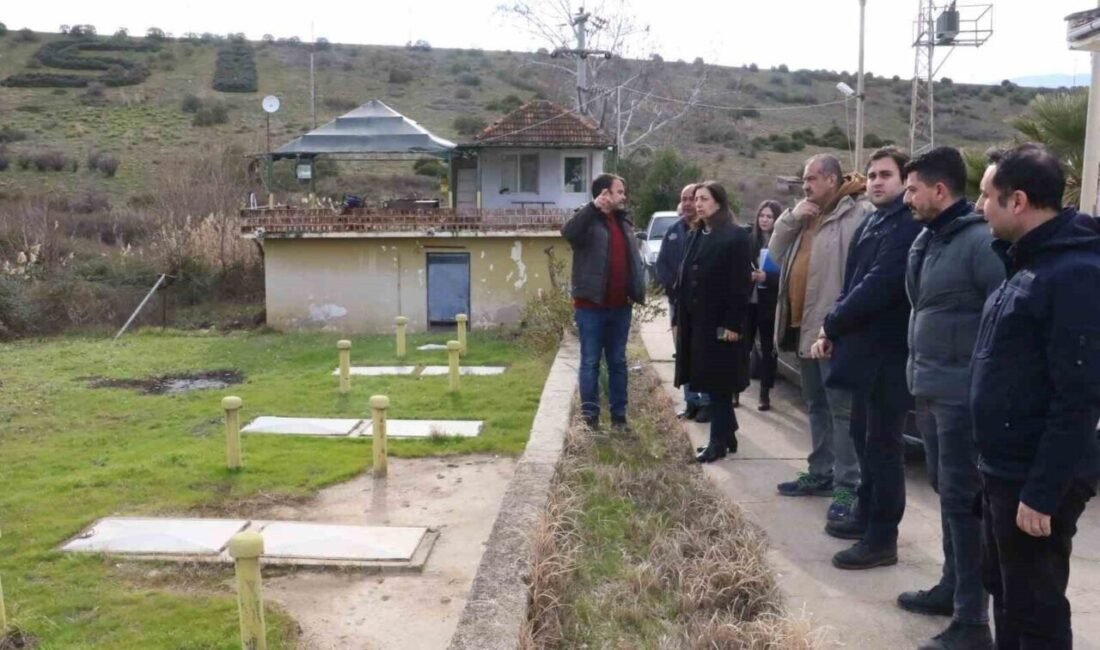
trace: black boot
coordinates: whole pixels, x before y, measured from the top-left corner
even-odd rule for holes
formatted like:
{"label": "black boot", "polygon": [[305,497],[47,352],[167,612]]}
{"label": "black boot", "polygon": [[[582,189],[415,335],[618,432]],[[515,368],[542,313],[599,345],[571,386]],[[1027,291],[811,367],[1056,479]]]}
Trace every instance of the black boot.
{"label": "black boot", "polygon": [[691,420],[695,418],[699,410],[699,407],[697,403],[688,403],[683,411],[679,412],[676,416],[682,419]]}
{"label": "black boot", "polygon": [[740,394],[738,393],[734,393],[732,401],[732,407],[737,409],[740,405]]}
{"label": "black boot", "polygon": [[709,445],[695,457],[695,462],[703,464],[712,462],[719,460],[727,455],[727,451],[724,445]]}
{"label": "black boot", "polygon": [[711,418],[711,410],[709,405],[705,405],[699,407],[697,412],[693,420],[698,423],[709,423]]}
{"label": "black boot", "polygon": [[737,432],[736,430],[732,430],[729,435],[727,446],[729,454],[736,454],[738,449],[738,439],[736,434]]}
{"label": "black boot", "polygon": [[758,408],[759,411],[768,411],[771,409],[770,402],[770,394],[769,396],[770,389],[766,387],[761,387]]}
{"label": "black boot", "polygon": [[993,638],[988,624],[969,625],[953,621],[945,630],[931,639],[924,641],[918,646],[918,650],[993,650],[994,646]]}

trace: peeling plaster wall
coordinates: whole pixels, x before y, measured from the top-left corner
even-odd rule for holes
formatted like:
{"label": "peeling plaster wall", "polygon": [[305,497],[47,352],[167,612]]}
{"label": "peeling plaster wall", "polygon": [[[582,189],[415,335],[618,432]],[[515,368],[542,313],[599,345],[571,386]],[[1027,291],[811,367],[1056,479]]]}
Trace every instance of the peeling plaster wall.
{"label": "peeling plaster wall", "polygon": [[545,249],[552,246],[555,257],[565,262],[564,276],[558,280],[567,283],[571,256],[568,244],[561,237],[501,237],[425,238],[271,239],[264,242],[267,322],[278,330],[321,330],[348,333],[372,333],[391,332],[396,315],[408,316],[410,331],[423,331],[427,326],[427,252],[465,252],[470,254],[471,323],[475,328],[517,322],[525,299],[550,287]]}

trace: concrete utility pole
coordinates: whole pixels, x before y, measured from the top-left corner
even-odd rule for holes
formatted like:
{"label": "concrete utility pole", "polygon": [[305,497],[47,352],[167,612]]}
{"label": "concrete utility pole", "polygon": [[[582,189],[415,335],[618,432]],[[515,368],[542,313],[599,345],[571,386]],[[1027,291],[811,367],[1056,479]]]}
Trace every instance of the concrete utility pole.
{"label": "concrete utility pole", "polygon": [[582,114],[587,114],[586,107],[587,80],[586,25],[591,16],[581,6],[572,22],[577,40],[577,83],[578,111]]}
{"label": "concrete utility pole", "polygon": [[1098,184],[1100,184],[1100,1],[1097,10],[1079,12],[1066,17],[1068,24],[1067,41],[1071,49],[1087,51],[1091,51],[1092,75],[1089,96],[1080,199],[1080,210],[1097,216],[1098,204]]}
{"label": "concrete utility pole", "polygon": [[865,16],[866,0],[859,0],[860,10],[859,52],[856,97],[856,126],[854,172],[863,173],[864,125],[864,68]]}
{"label": "concrete utility pole", "polygon": [[577,43],[577,49],[571,49],[563,47],[556,48],[551,54],[551,58],[564,57],[576,57],[576,93],[577,97],[576,110],[579,114],[588,114],[588,92],[587,57],[595,55],[610,59],[612,55],[611,51],[601,50],[591,50],[586,48],[586,24],[592,19],[599,29],[605,24],[599,17],[593,19],[590,13],[585,12],[583,7],[580,7],[576,15],[572,17],[570,23],[573,28]]}

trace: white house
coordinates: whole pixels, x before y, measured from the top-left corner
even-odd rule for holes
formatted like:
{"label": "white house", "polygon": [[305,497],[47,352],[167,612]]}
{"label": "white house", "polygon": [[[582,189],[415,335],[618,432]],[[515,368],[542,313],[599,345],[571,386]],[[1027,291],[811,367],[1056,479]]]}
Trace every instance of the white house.
{"label": "white house", "polygon": [[613,144],[612,139],[589,118],[545,100],[534,100],[518,108],[478,134],[471,144],[461,145],[452,155],[454,206],[458,211],[475,208],[494,209],[572,209],[580,207],[590,200],[590,186],[593,179],[603,172],[605,155]]}

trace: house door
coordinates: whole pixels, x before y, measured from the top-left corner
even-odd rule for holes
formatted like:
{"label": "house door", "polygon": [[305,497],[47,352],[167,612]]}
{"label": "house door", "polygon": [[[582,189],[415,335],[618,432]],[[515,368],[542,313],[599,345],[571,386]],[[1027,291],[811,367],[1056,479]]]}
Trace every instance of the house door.
{"label": "house door", "polygon": [[428,281],[427,289],[428,299],[428,316],[429,326],[440,324],[452,324],[456,322],[455,316],[461,312],[469,315],[470,303],[470,253],[427,253]]}
{"label": "house door", "polygon": [[456,171],[456,206],[459,208],[477,208],[477,193],[476,180],[477,172],[476,168],[458,168]]}

